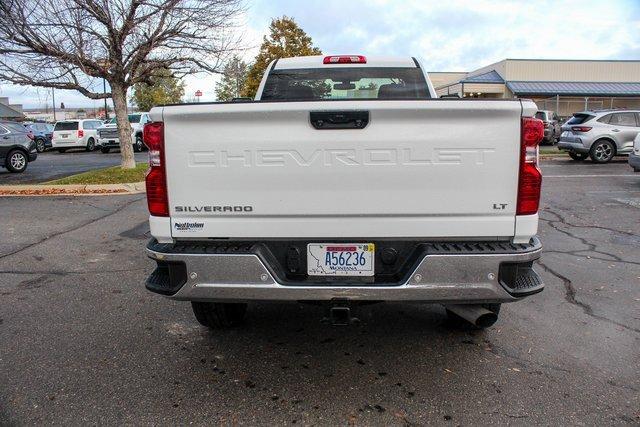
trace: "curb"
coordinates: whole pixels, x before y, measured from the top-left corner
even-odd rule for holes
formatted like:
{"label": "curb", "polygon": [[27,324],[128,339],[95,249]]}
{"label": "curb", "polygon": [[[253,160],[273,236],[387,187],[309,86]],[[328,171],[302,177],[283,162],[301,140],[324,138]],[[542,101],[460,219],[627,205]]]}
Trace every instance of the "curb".
{"label": "curb", "polygon": [[26,184],[28,185],[0,185],[0,197],[23,196],[90,196],[113,195],[121,195],[140,194],[146,191],[144,182],[138,182],[134,183],[110,184],[68,185]]}
{"label": "curb", "polygon": [[559,154],[553,153],[555,154],[540,154],[539,157],[540,159],[545,160],[553,160],[558,159],[569,158],[568,155],[567,155],[563,153],[557,153]]}

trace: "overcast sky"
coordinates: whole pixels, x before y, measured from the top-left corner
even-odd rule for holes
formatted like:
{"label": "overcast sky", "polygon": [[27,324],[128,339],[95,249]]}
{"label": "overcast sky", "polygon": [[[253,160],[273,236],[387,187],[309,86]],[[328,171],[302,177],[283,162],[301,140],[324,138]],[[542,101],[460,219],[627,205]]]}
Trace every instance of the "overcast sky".
{"label": "overcast sky", "polygon": [[[640,0],[598,1],[538,1],[440,0],[436,1],[416,0],[246,0],[247,10],[242,31],[245,46],[249,48],[243,55],[250,62],[267,30],[271,18],[286,15],[294,18],[324,53],[408,55],[420,57],[429,71],[470,71],[505,58],[640,59]],[[0,96],[9,96],[12,103],[23,103],[26,108],[37,107],[50,100],[49,91],[20,88],[0,84]],[[198,76],[187,79],[186,95],[191,97],[197,88],[203,91],[202,101],[214,99],[215,77]],[[56,104],[63,102],[69,107],[100,105],[100,101],[93,101],[71,91],[56,91]]]}

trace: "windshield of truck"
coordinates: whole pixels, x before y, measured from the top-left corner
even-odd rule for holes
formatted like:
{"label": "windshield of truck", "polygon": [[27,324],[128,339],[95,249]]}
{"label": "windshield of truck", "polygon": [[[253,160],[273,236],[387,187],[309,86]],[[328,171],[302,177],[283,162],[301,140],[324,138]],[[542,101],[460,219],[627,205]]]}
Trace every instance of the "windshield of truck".
{"label": "windshield of truck", "polygon": [[61,131],[78,130],[78,122],[76,121],[68,121],[64,122],[57,122],[55,125],[54,131]]}
{"label": "windshield of truck", "polygon": [[[131,123],[139,123],[141,118],[141,115],[139,114],[129,114],[128,117],[128,121]],[[114,117],[108,121],[108,124],[116,124],[117,122],[116,118]]]}
{"label": "windshield of truck", "polygon": [[430,98],[428,87],[422,72],[419,68],[393,67],[352,67],[346,68],[326,67],[328,68],[274,70],[270,72],[267,78],[261,100],[295,100],[308,101],[354,99],[388,99],[417,100]]}

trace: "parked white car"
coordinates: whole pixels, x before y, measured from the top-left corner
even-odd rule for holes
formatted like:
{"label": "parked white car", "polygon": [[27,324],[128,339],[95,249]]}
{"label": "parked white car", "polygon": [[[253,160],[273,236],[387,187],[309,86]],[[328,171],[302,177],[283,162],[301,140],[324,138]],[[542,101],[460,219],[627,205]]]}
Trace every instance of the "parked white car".
{"label": "parked white car", "polygon": [[52,138],[52,148],[62,153],[71,148],[83,148],[87,151],[93,151],[98,143],[97,130],[102,124],[101,120],[91,119],[84,119],[80,120],[70,120],[58,121],[55,125]]}
{"label": "parked white car", "polygon": [[[101,151],[104,153],[108,153],[111,149],[119,149],[120,146],[116,121],[115,117],[98,129],[98,143],[101,147]],[[141,152],[145,147],[143,142],[142,135],[144,124],[151,121],[147,112],[141,112],[128,115],[129,122],[132,128],[131,143],[133,146],[135,152]]]}

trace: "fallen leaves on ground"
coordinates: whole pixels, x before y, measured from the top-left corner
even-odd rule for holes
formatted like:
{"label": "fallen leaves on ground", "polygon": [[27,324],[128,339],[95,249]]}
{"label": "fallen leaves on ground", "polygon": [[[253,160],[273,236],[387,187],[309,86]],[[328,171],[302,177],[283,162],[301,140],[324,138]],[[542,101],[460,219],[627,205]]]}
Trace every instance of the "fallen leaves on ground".
{"label": "fallen leaves on ground", "polygon": [[33,196],[34,195],[62,195],[85,194],[102,194],[125,193],[128,191],[124,189],[86,189],[82,188],[78,189],[52,188],[47,188],[45,189],[32,189],[0,190],[0,196],[15,195]]}

